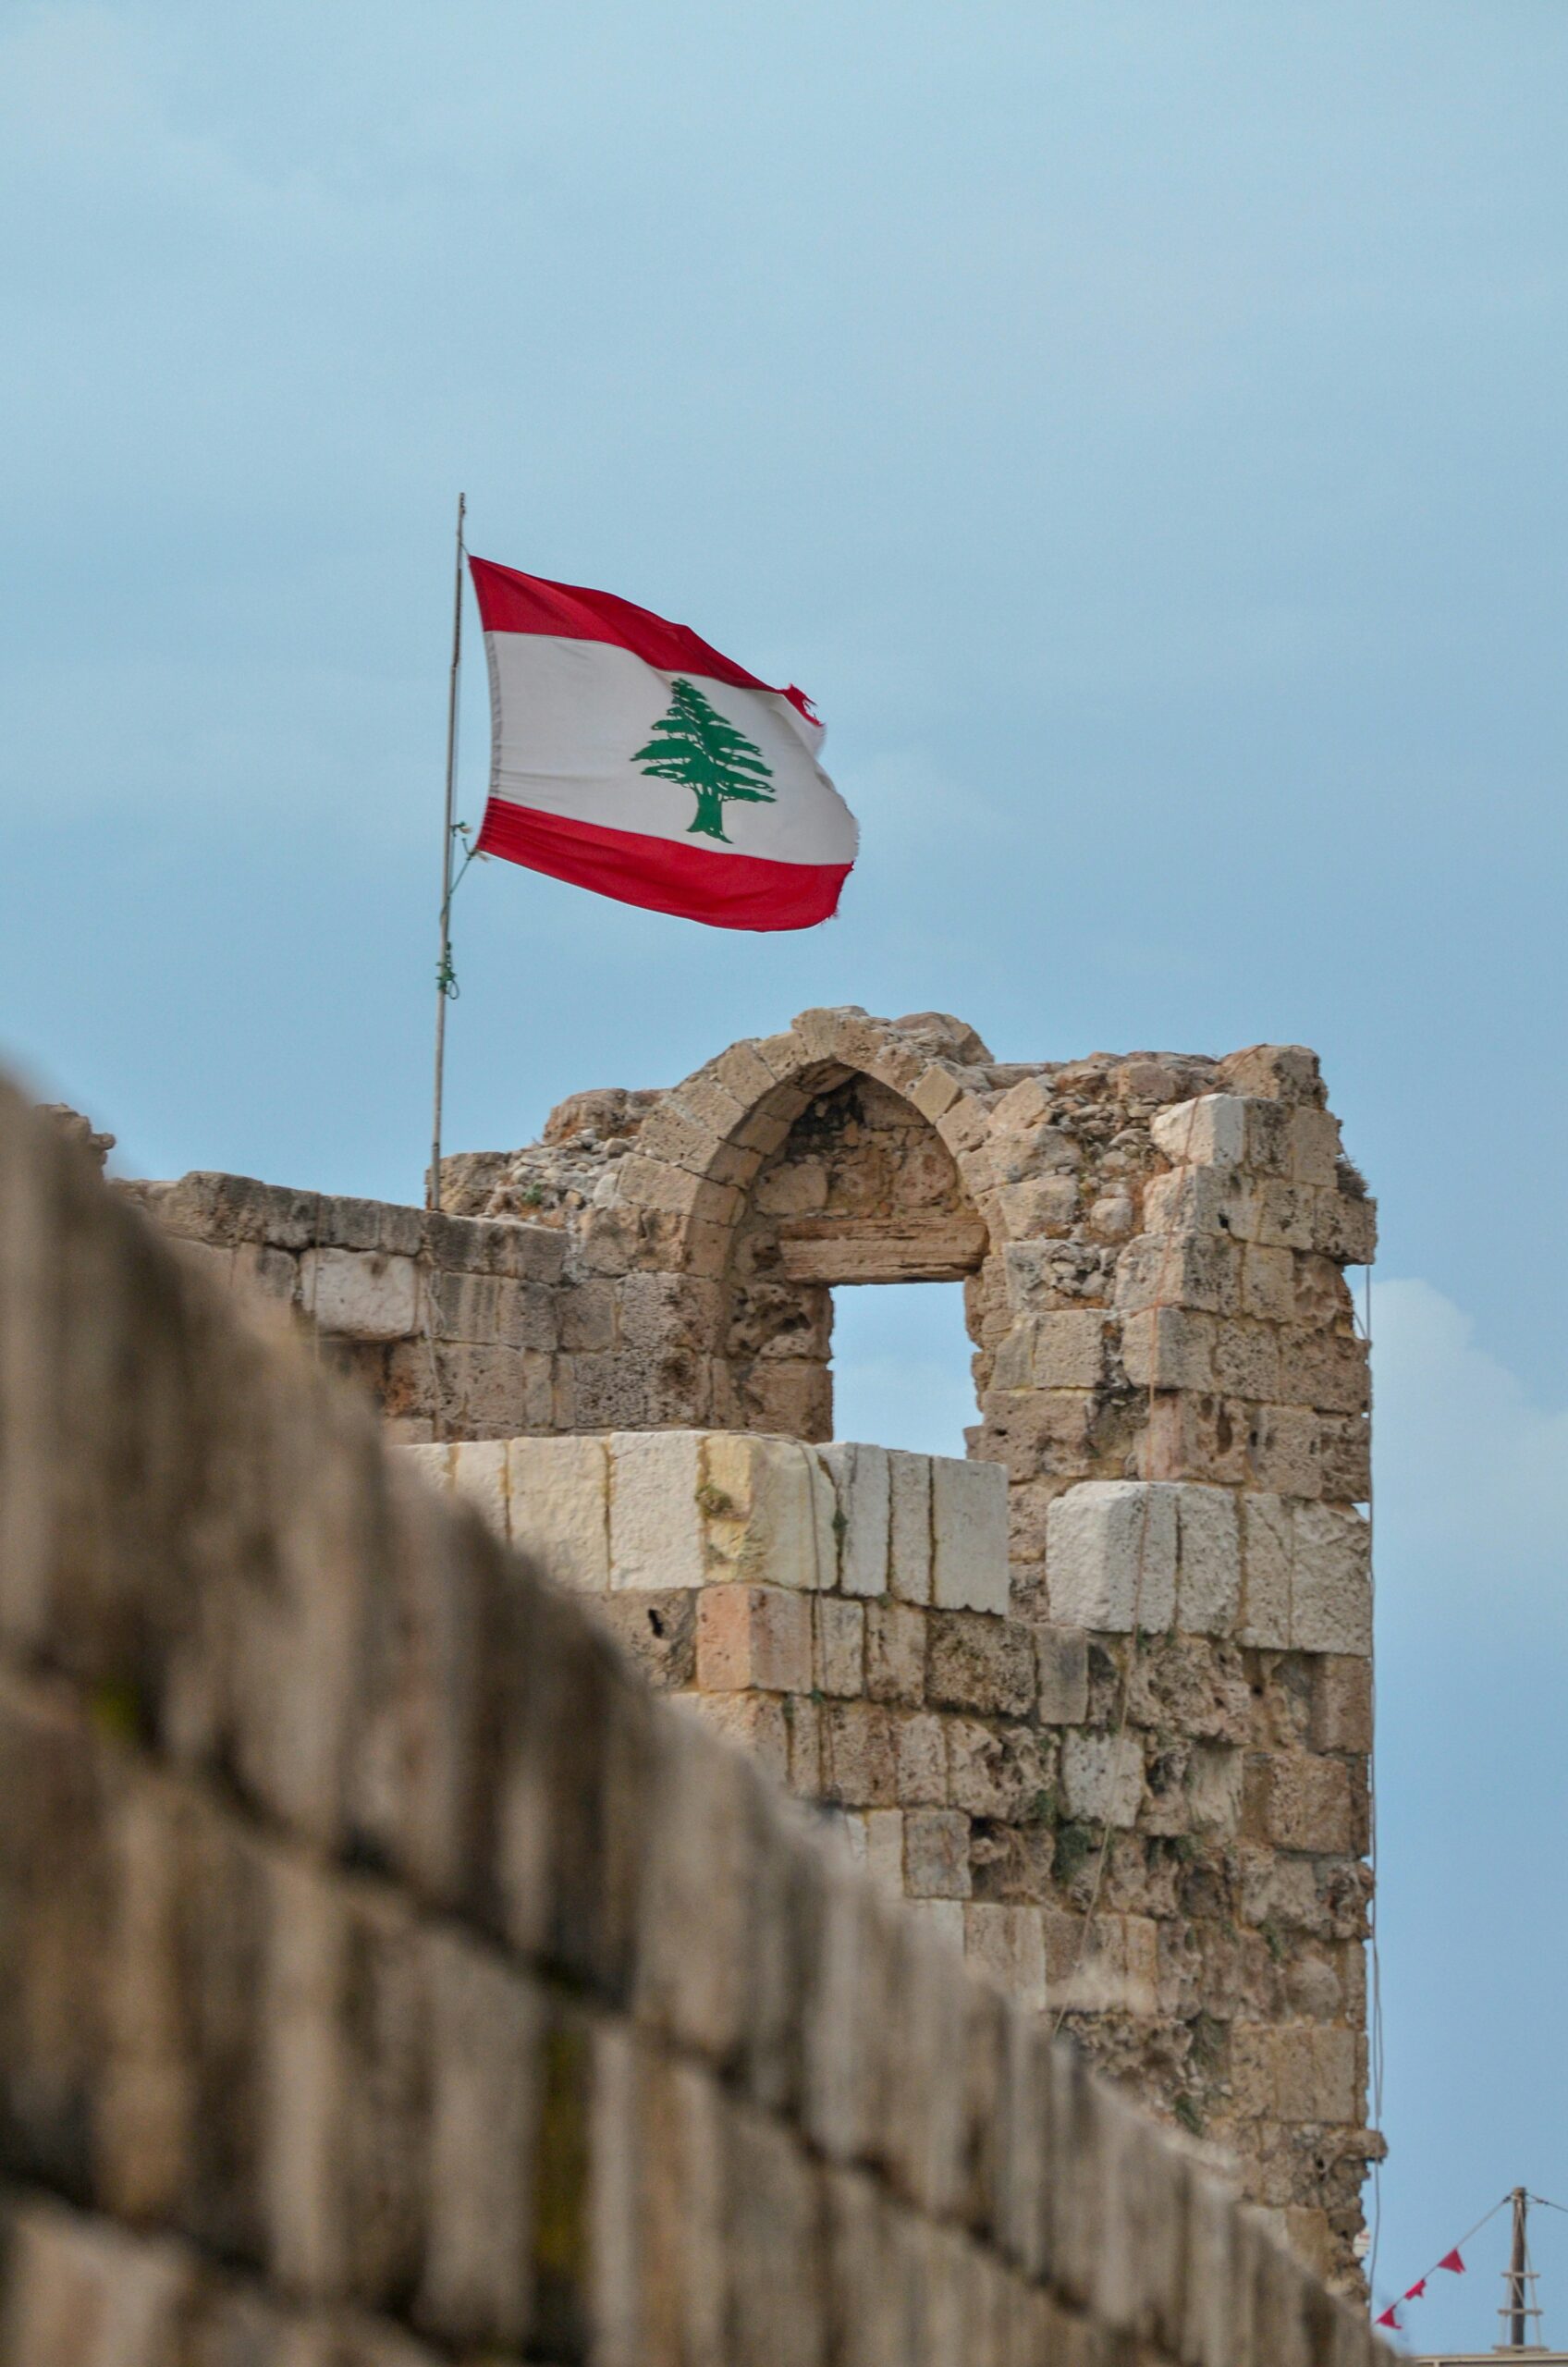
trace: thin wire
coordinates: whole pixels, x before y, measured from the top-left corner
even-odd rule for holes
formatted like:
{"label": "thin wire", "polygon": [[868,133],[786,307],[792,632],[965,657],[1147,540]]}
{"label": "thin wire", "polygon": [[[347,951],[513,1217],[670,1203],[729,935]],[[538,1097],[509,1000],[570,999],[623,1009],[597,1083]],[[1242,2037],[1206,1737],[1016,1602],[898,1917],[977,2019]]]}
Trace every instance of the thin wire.
{"label": "thin wire", "polygon": [[[1504,2194],[1477,2222],[1448,2248],[1449,2251],[1459,2251],[1501,2211],[1512,2202],[1512,2192]],[[1440,2269],[1446,2253],[1422,2275],[1413,2282],[1416,2284],[1424,2283]],[[1403,2292],[1385,2300],[1385,2307],[1397,2307],[1408,2298],[1410,2287]],[[1532,2201],[1541,2200],[1531,2196]]]}
{"label": "thin wire", "polygon": [[1568,2206],[1562,2205],[1533,2192],[1529,2192],[1526,2199],[1533,2204],[1552,2209],[1568,2216]]}
{"label": "thin wire", "polygon": [[[1372,2116],[1375,2131],[1382,2135],[1385,2056],[1378,1914],[1378,1895],[1377,1740],[1378,1736],[1376,1636],[1368,1676],[1372,1746],[1368,1759],[1368,1858],[1371,1883],[1368,1909],[1368,1949],[1370,1963],[1370,2059]],[[1371,1263],[1363,1267],[1364,1296],[1363,1328],[1367,1350],[1368,1433],[1373,1431],[1374,1401]],[[1375,2159],[1372,2165],[1373,2210],[1367,2279],[1369,2291],[1375,2287],[1381,2236],[1381,2159]],[[1375,1483],[1369,1457],[1367,1486],[1368,1566],[1374,1620],[1376,1610]]]}

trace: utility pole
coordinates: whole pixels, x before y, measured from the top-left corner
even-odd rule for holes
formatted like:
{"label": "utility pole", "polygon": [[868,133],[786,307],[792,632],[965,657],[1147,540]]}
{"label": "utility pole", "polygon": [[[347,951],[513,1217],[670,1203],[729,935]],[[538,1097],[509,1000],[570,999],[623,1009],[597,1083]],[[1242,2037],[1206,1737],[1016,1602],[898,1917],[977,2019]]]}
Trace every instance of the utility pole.
{"label": "utility pole", "polygon": [[1511,2257],[1508,2276],[1509,2287],[1510,2347],[1523,2349],[1525,2340],[1525,2292],[1527,2196],[1525,2189],[1517,2188],[1512,2192],[1513,2222]]}

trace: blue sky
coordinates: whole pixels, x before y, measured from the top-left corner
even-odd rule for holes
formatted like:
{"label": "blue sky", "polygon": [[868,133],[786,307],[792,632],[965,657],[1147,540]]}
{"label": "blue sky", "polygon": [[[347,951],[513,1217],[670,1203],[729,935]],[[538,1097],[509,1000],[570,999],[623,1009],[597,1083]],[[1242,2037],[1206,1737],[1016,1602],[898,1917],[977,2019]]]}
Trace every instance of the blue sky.
{"label": "blue sky", "polygon": [[[1568,1411],[1562,1069],[1565,269],[1567,15],[1553,6],[977,0],[972,6],[501,5],[11,6],[0,24],[0,209],[6,569],[0,1032],[11,1065],[112,1128],[140,1171],[214,1166],[398,1197],[416,1196],[425,1140],[451,508],[464,486],[477,551],[642,599],[817,699],[865,847],[839,922],[792,940],[735,938],[617,908],[500,866],[474,871],[460,895],[448,1137],[456,1147],[518,1143],[576,1085],[670,1081],[724,1042],[820,1001],[959,1011],[1006,1057],[1309,1040],[1384,1209],[1378,1331],[1381,1790],[1389,2136],[1380,2282],[1405,2283],[1516,2178],[1568,2202],[1561,1989]],[[964,1418],[962,1354],[944,1294],[846,1304],[840,1343],[847,1426],[950,1437]],[[1490,2263],[1429,2307],[1429,2338],[1490,2340]],[[483,679],[469,671],[459,805],[477,817],[485,761]],[[1542,2219],[1546,2295],[1568,2336],[1568,2249]]]}

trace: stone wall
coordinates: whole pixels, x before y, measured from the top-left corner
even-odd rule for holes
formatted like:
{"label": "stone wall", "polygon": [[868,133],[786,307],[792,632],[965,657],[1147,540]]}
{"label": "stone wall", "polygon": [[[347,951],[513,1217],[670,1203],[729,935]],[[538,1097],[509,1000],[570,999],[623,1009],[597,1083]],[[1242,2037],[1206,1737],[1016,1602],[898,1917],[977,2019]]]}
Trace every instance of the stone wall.
{"label": "stone wall", "polygon": [[1153,2128],[1016,1998],[986,1984],[804,1823],[753,1760],[649,1691],[594,1620],[387,1453],[369,1416],[301,1343],[248,1318],[104,1190],[86,1157],[0,1097],[0,2361],[26,2367],[429,2367],[452,2359],[711,2367],[1359,2367],[1378,2353],[1366,2326],[1228,2196],[1191,2147]]}
{"label": "stone wall", "polygon": [[[1284,2236],[1347,2283],[1365,2155],[1366,2022],[1362,1956],[1370,1699],[1366,1563],[1340,1516],[1298,1507],[1305,1535],[1295,1550],[1290,1508],[1270,1498],[1243,1536],[1231,1491],[1197,1484],[1086,1482],[1060,1499],[1055,1594],[1095,1628],[1010,1617],[1005,1476],[997,1466],[728,1433],[668,1432],[408,1449],[428,1474],[473,1502],[494,1529],[588,1601],[659,1688],[679,1694],[798,1795],[825,1810],[879,1884],[1020,1997],[1041,2007],[1177,2124],[1222,2144]],[[1139,1659],[1131,1632],[1143,1558]]]}
{"label": "stone wall", "polygon": [[562,1283],[567,1244],[562,1233],[536,1225],[481,1223],[404,1207],[279,1186],[223,1173],[193,1172],[174,1183],[133,1183],[117,1187],[178,1243],[183,1256],[227,1289],[292,1310],[316,1340],[324,1362],[367,1388],[398,1437],[504,1437],[558,1429],[557,1369],[563,1336],[571,1341],[573,1293]]}
{"label": "stone wall", "polygon": [[[802,1603],[730,1596],[704,1541],[644,1634],[613,1553],[606,1604],[655,1655],[658,1681],[691,1686],[803,1794],[847,1809],[879,1867],[950,1885],[927,1919],[963,1923],[969,1945],[1070,2025],[1105,2065],[1164,2113],[1231,2148],[1253,2193],[1319,2266],[1352,2287],[1365,2167],[1382,2141],[1365,2126],[1370,1627],[1368,1374],[1343,1269],[1373,1255],[1375,1209],[1340,1143],[1314,1056],[1299,1047],[1254,1047],[1219,1061],[1166,1054],[1001,1065],[963,1023],[933,1012],[888,1023],[851,1011],[806,1012],[780,1036],[735,1045],[670,1091],[584,1093],[560,1107],[534,1147],[447,1160],[442,1219],[197,1177],[151,1194],[209,1265],[237,1275],[293,1243],[276,1281],[340,1336],[373,1290],[369,1260],[396,1272],[395,1339],[334,1336],[322,1351],[360,1371],[404,1441],[571,1438],[548,1502],[562,1536],[602,1521],[602,1482],[636,1460],[630,1433],[680,1433],[668,1453],[704,1469],[746,1436],[784,1435],[779,1471],[816,1471],[843,1519],[913,1467],[866,1446],[812,1460],[831,1431],[831,1291],[917,1278],[963,1279],[978,1402],[970,1454],[1005,1488],[1009,1558],[966,1629],[957,1606],[911,1602],[895,1565],[878,1584],[815,1584],[806,1685]],[[699,1618],[733,1625],[729,1662],[747,1682],[705,1685],[694,1661]],[[941,1728],[940,1776],[911,1757],[934,1718]]]}

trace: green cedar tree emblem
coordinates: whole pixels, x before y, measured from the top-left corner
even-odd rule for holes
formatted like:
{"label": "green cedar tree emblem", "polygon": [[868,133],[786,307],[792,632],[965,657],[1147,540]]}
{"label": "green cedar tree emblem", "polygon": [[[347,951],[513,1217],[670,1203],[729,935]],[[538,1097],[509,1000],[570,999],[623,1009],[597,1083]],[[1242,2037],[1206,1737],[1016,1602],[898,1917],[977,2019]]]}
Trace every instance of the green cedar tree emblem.
{"label": "green cedar tree emblem", "polygon": [[723,807],[729,802],[776,802],[771,772],[758,747],[717,711],[692,681],[680,677],[673,681],[671,706],[653,729],[652,740],[632,758],[649,777],[677,781],[694,792],[698,808],[687,834],[702,834],[729,844],[723,827]]}

